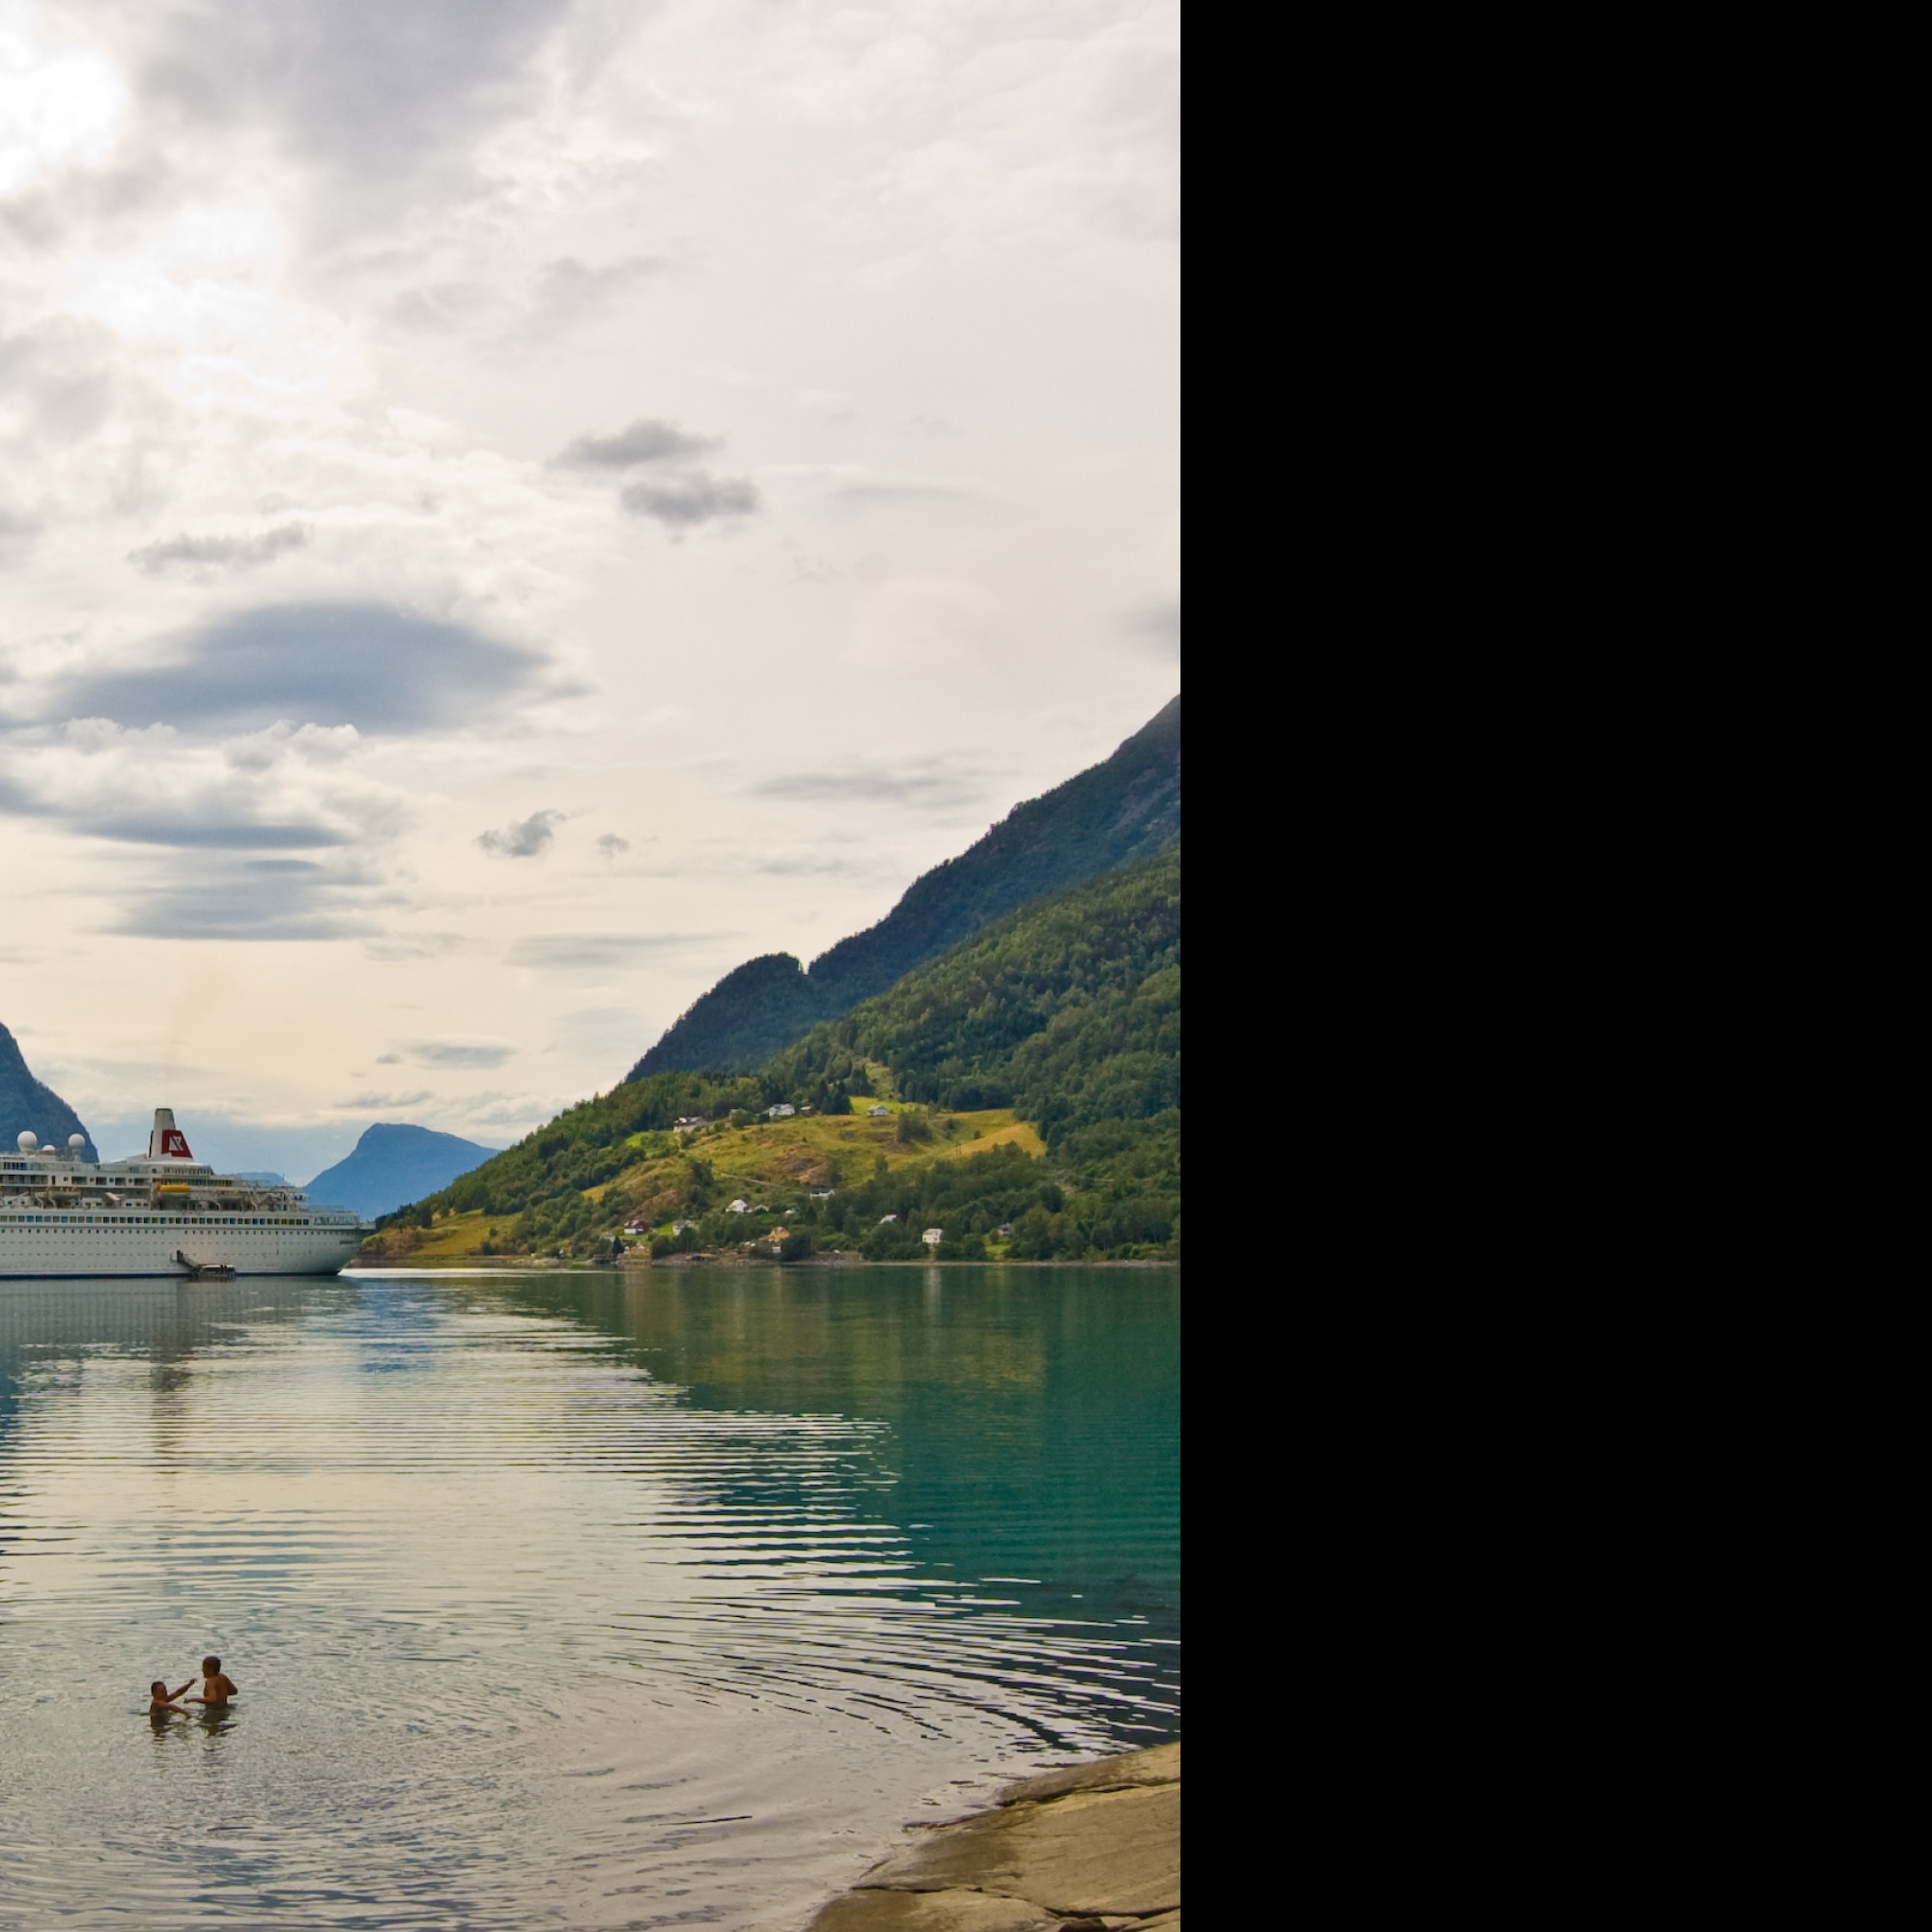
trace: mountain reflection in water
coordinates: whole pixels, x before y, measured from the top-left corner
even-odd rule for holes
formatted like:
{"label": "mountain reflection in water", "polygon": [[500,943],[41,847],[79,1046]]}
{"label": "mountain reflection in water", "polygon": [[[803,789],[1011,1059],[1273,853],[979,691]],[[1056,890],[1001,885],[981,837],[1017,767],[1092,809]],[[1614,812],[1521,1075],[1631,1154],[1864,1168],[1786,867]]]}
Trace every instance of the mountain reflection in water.
{"label": "mountain reflection in water", "polygon": [[[1178,1731],[1178,1271],[895,1269],[386,1276],[318,1282],[0,1284],[0,1925],[786,1926],[859,1869],[905,1818],[1042,1761],[1155,1742]],[[183,1682],[205,1650],[219,1652],[242,1693],[224,1724],[145,1719],[148,1680]]]}

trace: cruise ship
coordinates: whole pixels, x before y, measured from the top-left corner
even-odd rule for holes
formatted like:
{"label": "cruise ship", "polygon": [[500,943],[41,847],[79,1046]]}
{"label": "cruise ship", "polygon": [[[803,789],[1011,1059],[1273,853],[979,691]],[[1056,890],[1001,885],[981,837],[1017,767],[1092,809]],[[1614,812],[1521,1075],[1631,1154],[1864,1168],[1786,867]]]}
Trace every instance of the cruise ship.
{"label": "cruise ship", "polygon": [[310,1205],[299,1187],[260,1185],[197,1163],[170,1109],[156,1109],[147,1156],[88,1163],[81,1135],[71,1136],[66,1151],[41,1144],[35,1131],[19,1132],[16,1151],[0,1157],[0,1278],[148,1276],[183,1278],[335,1274],[355,1255],[365,1232],[354,1210]]}

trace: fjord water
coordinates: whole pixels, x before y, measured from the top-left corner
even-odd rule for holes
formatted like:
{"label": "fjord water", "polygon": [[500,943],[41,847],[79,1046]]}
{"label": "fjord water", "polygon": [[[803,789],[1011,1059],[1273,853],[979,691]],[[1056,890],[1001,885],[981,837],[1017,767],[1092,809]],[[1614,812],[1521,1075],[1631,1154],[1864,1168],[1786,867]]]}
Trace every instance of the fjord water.
{"label": "fjord water", "polygon": [[[0,1284],[0,1926],[782,1927],[798,1924],[917,1816],[942,1817],[1008,1775],[1178,1734],[1178,1271],[944,1268],[379,1275],[321,1282]],[[242,1689],[226,1719],[150,1724],[145,1685],[160,1673],[179,1685],[213,1649]]]}

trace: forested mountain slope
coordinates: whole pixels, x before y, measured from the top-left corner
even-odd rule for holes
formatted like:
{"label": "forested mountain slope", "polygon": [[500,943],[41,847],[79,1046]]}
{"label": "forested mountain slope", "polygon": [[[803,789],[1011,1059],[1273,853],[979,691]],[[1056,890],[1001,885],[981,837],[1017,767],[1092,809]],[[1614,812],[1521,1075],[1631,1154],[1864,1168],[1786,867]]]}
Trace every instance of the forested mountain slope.
{"label": "forested mountain slope", "polygon": [[805,971],[789,953],[766,954],[734,970],[692,1007],[633,1069],[631,1081],[675,1068],[749,1072],[816,1020],[829,1019],[884,991],[915,967],[1015,907],[1165,848],[1179,837],[1179,697],[1176,698],[1112,755],[1041,797],[1022,803],[963,854],[920,876],[884,921],[833,946]]}
{"label": "forested mountain slope", "polygon": [[[456,1256],[466,1241],[497,1251],[588,1252],[630,1224],[658,1230],[658,1247],[734,1253],[748,1242],[784,1248],[788,1258],[840,1247],[875,1259],[917,1258],[925,1225],[946,1230],[945,1254],[1010,1253],[1020,1259],[1179,1254],[1180,854],[1177,847],[1000,919],[836,1021],[820,1024],[747,1077],[674,1071],[646,1076],[581,1105],[392,1221]],[[773,1122],[761,1110],[781,1102],[810,1112]],[[709,1122],[696,1135],[673,1131],[673,1122],[696,1115]]]}
{"label": "forested mountain slope", "polygon": [[14,1152],[18,1132],[32,1128],[43,1144],[52,1144],[65,1153],[70,1136],[80,1132],[85,1143],[84,1157],[90,1161],[99,1159],[98,1151],[82,1122],[66,1101],[32,1074],[10,1029],[0,1023],[0,1137],[8,1153]]}

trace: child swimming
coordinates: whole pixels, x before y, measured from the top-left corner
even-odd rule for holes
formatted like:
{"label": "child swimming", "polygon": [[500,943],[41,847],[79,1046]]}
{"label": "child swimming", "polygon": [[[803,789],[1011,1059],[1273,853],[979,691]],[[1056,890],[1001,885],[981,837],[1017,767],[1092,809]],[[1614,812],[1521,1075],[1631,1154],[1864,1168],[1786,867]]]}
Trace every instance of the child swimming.
{"label": "child swimming", "polygon": [[188,1715],[183,1707],[174,1701],[195,1682],[190,1679],[176,1690],[170,1691],[164,1680],[155,1680],[151,1685],[151,1701],[148,1712],[151,1717],[164,1717],[172,1715]]}

